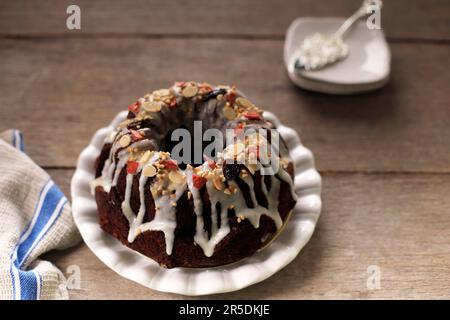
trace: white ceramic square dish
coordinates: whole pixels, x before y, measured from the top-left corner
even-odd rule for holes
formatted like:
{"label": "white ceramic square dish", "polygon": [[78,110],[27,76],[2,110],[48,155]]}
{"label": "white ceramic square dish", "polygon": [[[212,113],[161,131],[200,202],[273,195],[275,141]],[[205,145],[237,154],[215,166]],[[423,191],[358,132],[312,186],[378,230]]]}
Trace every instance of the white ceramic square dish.
{"label": "white ceramic square dish", "polygon": [[383,31],[376,29],[370,30],[363,21],[357,23],[344,38],[349,47],[349,54],[346,58],[320,70],[312,71],[302,71],[300,75],[294,72],[294,65],[295,53],[305,37],[317,32],[327,34],[333,34],[346,19],[340,18],[321,18],[303,17],[295,20],[288,29],[286,36],[284,50],[284,61],[290,78],[296,85],[309,90],[334,94],[349,94],[379,89],[389,80],[391,55]]}
{"label": "white ceramic square dish", "polygon": [[106,136],[126,117],[126,111],[118,114],[110,125],[96,132],[90,144],[80,154],[76,170],[71,183],[72,206],[74,219],[86,244],[100,260],[117,273],[142,285],[155,290],[193,296],[198,295],[214,294],[238,290],[264,280],[277,272],[293,260],[311,237],[321,210],[321,178],[314,166],[313,155],[307,148],[303,147],[297,134],[293,129],[283,126],[273,114],[265,112],[264,117],[274,123],[287,144],[295,166],[295,190],[298,196],[297,202],[290,219],[281,234],[267,247],[250,257],[235,263],[219,267],[195,269],[183,268],[165,269],[149,258],[123,245],[117,240],[102,230],[98,222],[97,206],[93,195],[91,195],[89,182],[94,179],[94,163],[100,152]]}

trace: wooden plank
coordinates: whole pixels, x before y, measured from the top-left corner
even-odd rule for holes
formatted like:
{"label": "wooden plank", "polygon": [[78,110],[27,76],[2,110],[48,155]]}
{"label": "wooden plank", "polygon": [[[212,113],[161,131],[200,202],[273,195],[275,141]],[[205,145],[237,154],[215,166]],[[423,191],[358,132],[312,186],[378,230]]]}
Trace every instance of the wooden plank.
{"label": "wooden plank", "polygon": [[[314,0],[291,0],[287,1],[271,0],[239,0],[221,1],[199,0],[168,1],[160,0],[147,1],[141,0],[99,1],[80,0],[76,2],[80,7],[82,14],[82,31],[69,31],[66,27],[66,8],[74,1],[66,0],[50,0],[35,2],[16,0],[0,2],[0,33],[4,35],[24,35],[51,34],[56,35],[73,33],[84,34],[166,34],[254,35],[282,37],[291,22],[299,16],[338,16],[347,17],[357,9],[361,2],[360,0],[350,0],[330,1],[320,3]],[[450,4],[447,0],[419,1],[398,0],[394,1],[385,1],[381,16],[383,28],[389,37],[400,38],[450,40],[450,27],[448,17]]]}
{"label": "wooden plank", "polygon": [[[298,299],[341,298],[424,299],[449,298],[450,280],[450,236],[448,232],[450,225],[448,217],[450,180],[448,175],[434,174],[324,174],[323,211],[316,231],[311,240],[297,258],[287,267],[266,281],[237,292],[203,298],[240,299]],[[152,291],[119,276],[102,264],[84,244],[68,251],[51,253],[46,257],[55,262],[65,273],[69,265],[78,265],[81,269],[81,289],[70,291],[71,299],[180,299],[186,297]],[[379,266],[381,273],[380,289],[368,290],[367,283],[369,266]],[[68,184],[72,171],[49,171],[63,187]]]}
{"label": "wooden plank", "polygon": [[174,81],[190,79],[215,83],[235,83],[252,99],[261,106],[276,113],[283,122],[300,132],[303,142],[314,152],[319,170],[401,171],[450,172],[449,156],[450,120],[448,108],[450,73],[442,71],[450,68],[450,45],[392,43],[393,65],[391,81],[384,89],[373,93],[349,96],[332,96],[308,92],[295,88],[288,79],[282,61],[282,41],[266,40],[253,41],[221,39],[108,39],[71,39],[23,40],[4,40],[0,42],[0,130],[8,128],[13,124],[24,132],[28,154],[42,166],[75,166],[78,155],[97,129],[109,123],[116,113],[150,90],[171,85]]}

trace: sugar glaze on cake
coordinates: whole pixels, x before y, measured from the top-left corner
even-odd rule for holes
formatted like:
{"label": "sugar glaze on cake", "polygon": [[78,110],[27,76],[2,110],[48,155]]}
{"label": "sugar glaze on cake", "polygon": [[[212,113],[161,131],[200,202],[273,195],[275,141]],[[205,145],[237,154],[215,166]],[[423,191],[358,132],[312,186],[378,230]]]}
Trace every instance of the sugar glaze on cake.
{"label": "sugar glaze on cake", "polygon": [[182,126],[192,131],[194,120],[201,120],[205,128],[244,130],[250,127],[272,129],[272,124],[264,120],[261,110],[240,94],[234,87],[226,86],[214,87],[206,83],[180,82],[168,89],[158,90],[141,98],[129,107],[128,117],[106,140],[102,152],[97,161],[96,178],[91,185],[96,198],[102,228],[135,250],[152,258],[165,267],[205,267],[227,264],[249,256],[272,240],[287,220],[296,199],[292,180],[293,168],[285,145],[281,143],[278,170],[274,175],[261,175],[259,164],[230,164],[230,159],[253,153],[256,158],[260,156],[246,141],[239,141],[226,147],[214,160],[208,158],[201,165],[181,167],[167,151],[167,134]]}

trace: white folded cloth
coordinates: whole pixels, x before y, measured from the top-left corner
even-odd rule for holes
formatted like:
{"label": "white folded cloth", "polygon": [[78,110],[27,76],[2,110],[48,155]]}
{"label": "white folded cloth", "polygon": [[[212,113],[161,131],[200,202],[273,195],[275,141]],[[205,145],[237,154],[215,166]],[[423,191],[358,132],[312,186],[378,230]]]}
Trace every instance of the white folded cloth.
{"label": "white folded cloth", "polygon": [[11,299],[22,299],[26,300],[43,299],[68,299],[68,294],[65,277],[59,269],[49,262],[40,260],[39,257],[44,253],[54,249],[64,249],[74,245],[80,241],[80,237],[72,217],[70,205],[66,198],[59,188],[51,179],[48,174],[32,161],[24,152],[22,134],[17,130],[9,130],[0,134],[0,300]]}

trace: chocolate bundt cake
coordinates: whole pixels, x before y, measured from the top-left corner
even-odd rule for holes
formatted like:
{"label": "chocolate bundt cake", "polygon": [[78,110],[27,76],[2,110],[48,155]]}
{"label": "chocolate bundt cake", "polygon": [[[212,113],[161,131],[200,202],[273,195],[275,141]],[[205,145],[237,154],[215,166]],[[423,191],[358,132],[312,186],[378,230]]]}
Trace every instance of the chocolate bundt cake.
{"label": "chocolate bundt cake", "polygon": [[[96,178],[91,184],[96,200],[101,228],[132,249],[154,260],[164,267],[212,267],[231,263],[251,255],[271,242],[281,230],[287,221],[296,201],[293,185],[294,168],[284,141],[280,136],[276,147],[271,133],[275,131],[272,123],[264,119],[263,112],[232,86],[213,86],[207,83],[177,82],[169,89],[161,89],[148,94],[128,107],[128,116],[106,139],[102,150],[96,162]],[[194,159],[190,161],[181,161],[192,152],[186,148],[180,153],[179,146],[173,143],[176,130],[180,128],[195,136],[193,150],[200,145],[200,156],[194,151]],[[213,146],[225,146],[211,156],[204,156],[207,147],[201,135],[214,128],[225,136],[231,131],[236,134],[230,142],[217,138]],[[269,166],[261,159],[273,159]],[[265,136],[255,132],[270,132]],[[270,168],[275,168],[272,174],[268,174]],[[183,156],[175,157],[176,151]]]}

